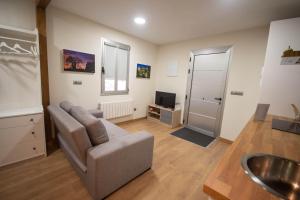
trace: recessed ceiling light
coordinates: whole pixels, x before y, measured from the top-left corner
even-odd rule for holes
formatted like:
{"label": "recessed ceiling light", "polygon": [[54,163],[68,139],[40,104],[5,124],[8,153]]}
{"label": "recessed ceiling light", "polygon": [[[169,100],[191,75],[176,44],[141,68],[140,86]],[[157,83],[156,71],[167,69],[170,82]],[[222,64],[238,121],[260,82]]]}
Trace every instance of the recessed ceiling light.
{"label": "recessed ceiling light", "polygon": [[136,17],[135,19],[134,17],[134,22],[137,24],[142,25],[146,23],[146,20],[144,18],[140,17]]}

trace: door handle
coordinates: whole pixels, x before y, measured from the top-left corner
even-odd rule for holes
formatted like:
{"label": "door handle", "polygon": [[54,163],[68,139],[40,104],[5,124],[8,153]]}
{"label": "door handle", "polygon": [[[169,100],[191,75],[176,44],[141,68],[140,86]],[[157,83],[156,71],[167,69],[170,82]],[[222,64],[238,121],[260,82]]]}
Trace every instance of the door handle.
{"label": "door handle", "polygon": [[220,101],[222,101],[222,98],[218,98],[216,97],[213,99]]}

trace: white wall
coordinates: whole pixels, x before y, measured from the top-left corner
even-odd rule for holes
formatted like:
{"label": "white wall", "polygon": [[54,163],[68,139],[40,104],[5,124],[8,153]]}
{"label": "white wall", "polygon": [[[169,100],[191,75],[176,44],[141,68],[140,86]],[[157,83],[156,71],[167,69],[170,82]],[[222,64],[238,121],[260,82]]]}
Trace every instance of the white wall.
{"label": "white wall", "polygon": [[272,22],[270,26],[270,30],[265,61],[263,73],[262,89],[260,101],[264,103],[270,103],[270,112],[271,114],[289,117],[294,117],[290,104],[293,103],[300,107],[300,65],[280,65],[282,53],[290,46],[295,50],[300,51],[300,18],[293,18],[295,19],[290,19]]}
{"label": "white wall", "polygon": [[[50,90],[50,102],[56,104],[63,100],[68,100],[74,103],[89,108],[97,108],[98,102],[132,98],[137,109],[132,118],[138,118],[146,116],[146,104],[153,102],[155,89],[177,93],[177,102],[180,102],[183,109],[183,102],[185,94],[188,59],[190,50],[228,45],[233,45],[232,61],[230,65],[228,85],[221,136],[225,138],[234,140],[238,134],[253,113],[258,99],[259,87],[260,71],[264,58],[268,31],[267,27],[259,28],[186,41],[178,43],[160,46],[159,48],[155,45],[77,16],[50,6],[47,11],[48,55]],[[113,96],[100,96],[100,90],[101,37],[131,45],[129,95]],[[35,26],[35,18],[34,5],[31,0],[21,1],[14,0],[12,1],[1,1],[0,23],[21,28],[33,29]],[[63,70],[61,49],[69,49],[96,54],[96,73],[92,74],[65,72]],[[136,79],[136,63],[150,64],[152,66],[151,79]],[[166,77],[166,68],[168,64],[177,62],[179,67],[177,77]],[[246,94],[242,97],[229,95],[230,90],[240,90]],[[73,80],[81,80],[83,84],[78,86],[73,85]]]}
{"label": "white wall", "polygon": [[32,30],[36,27],[36,20],[35,5],[33,0],[0,0],[0,24],[8,26]]}
{"label": "white wall", "polygon": [[[155,76],[156,66],[155,66],[157,47],[152,44],[142,40],[122,33],[93,22],[78,16],[66,12],[51,6],[47,8],[47,32],[48,56],[50,91],[50,103],[57,104],[63,100],[68,100],[75,104],[83,106],[89,109],[96,108],[100,101],[112,101],[131,98],[134,100],[134,106],[137,110],[132,117],[135,118],[146,117],[146,106],[152,101],[155,87]],[[101,46],[101,38],[103,37],[115,41],[130,45],[131,46],[130,57],[129,95],[109,96],[100,96],[100,92]],[[67,72],[63,71],[62,57],[61,50],[66,49],[95,54],[96,63],[96,71],[94,74]],[[136,79],[136,63],[148,64],[152,66],[150,79]],[[78,80],[82,81],[82,85],[73,85],[73,80]]]}
{"label": "white wall", "polygon": [[[158,53],[157,66],[156,89],[169,92],[175,92],[177,95],[177,102],[181,103],[182,109],[183,111],[186,87],[187,79],[186,81],[189,56],[190,51],[199,49],[223,46],[232,45],[233,47],[229,69],[228,87],[226,95],[226,99],[222,125],[221,130],[221,137],[231,140],[234,140],[238,135],[247,122],[254,113],[259,96],[260,87],[259,84],[261,76],[261,68],[263,65],[266,48],[268,32],[268,27],[261,27],[242,31],[229,33],[203,38],[196,39],[163,46],[160,47]],[[178,77],[166,77],[166,69],[169,64],[174,62],[178,63]],[[231,96],[229,92],[233,90],[244,91],[244,96]]]}

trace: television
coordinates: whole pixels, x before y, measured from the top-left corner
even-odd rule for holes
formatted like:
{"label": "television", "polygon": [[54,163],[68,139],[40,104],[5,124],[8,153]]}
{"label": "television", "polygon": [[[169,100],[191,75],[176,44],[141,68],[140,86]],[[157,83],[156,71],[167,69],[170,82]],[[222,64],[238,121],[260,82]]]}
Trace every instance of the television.
{"label": "television", "polygon": [[156,91],[155,102],[156,105],[158,105],[162,106],[166,108],[170,108],[174,109],[175,108],[176,94],[174,93],[169,93],[160,91]]}

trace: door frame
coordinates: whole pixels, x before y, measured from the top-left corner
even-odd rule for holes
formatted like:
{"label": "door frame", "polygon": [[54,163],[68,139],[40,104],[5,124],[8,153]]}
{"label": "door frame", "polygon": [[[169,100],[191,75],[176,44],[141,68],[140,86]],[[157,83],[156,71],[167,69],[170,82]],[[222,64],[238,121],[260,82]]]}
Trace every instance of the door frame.
{"label": "door frame", "polygon": [[215,135],[211,137],[217,137],[220,135],[222,120],[223,120],[224,106],[225,108],[226,95],[228,84],[229,69],[231,61],[231,56],[233,47],[230,45],[231,46],[226,46],[211,48],[202,49],[191,51],[189,61],[188,68],[186,92],[184,107],[184,113],[183,120],[184,118],[183,125],[184,127],[192,129],[196,131],[200,131],[192,127],[188,126],[188,116],[190,104],[190,100],[192,87],[193,74],[194,66],[194,62],[195,56],[199,55],[203,55],[216,54],[229,52],[229,56],[226,73],[226,78],[225,82],[224,91],[221,104],[220,118],[218,124],[216,128]]}

